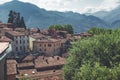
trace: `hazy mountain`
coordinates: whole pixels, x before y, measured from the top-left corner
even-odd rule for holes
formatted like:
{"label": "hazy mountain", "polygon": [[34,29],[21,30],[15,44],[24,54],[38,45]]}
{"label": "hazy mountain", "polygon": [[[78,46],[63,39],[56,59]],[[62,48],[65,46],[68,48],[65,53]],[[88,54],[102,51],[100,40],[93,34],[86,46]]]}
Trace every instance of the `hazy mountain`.
{"label": "hazy mountain", "polygon": [[96,17],[92,16],[87,16],[82,14],[71,12],[62,12],[52,11],[48,11],[44,9],[42,9],[38,7],[35,5],[28,3],[21,2],[16,0],[13,1],[9,2],[8,2],[4,4],[0,5],[0,18],[3,22],[7,22],[8,14],[10,10],[13,10],[21,13],[22,16],[24,16],[24,18],[28,27],[39,27],[43,29],[43,28],[47,28],[49,25],[56,24],[72,24],[70,25],[74,26],[75,31],[78,32],[87,30],[92,27],[109,27],[109,25],[107,23],[100,19]]}
{"label": "hazy mountain", "polygon": [[104,11],[97,11],[99,12],[91,13],[86,13],[86,15],[92,15],[97,17],[101,19],[102,19],[110,12]]}
{"label": "hazy mountain", "polygon": [[89,14],[87,12],[87,15],[91,15],[98,17],[103,20],[110,24],[112,27],[120,27],[120,6],[118,6],[118,7],[108,12],[106,11],[101,11],[93,13],[89,13]]}

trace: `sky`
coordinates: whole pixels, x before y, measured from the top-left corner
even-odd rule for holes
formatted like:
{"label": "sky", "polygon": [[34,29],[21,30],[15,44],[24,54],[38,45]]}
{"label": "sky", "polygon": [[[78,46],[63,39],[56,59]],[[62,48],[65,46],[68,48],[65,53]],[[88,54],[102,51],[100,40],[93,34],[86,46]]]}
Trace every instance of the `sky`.
{"label": "sky", "polygon": [[[28,2],[36,5],[41,8],[43,8],[47,10],[51,10],[62,11],[70,11],[82,13],[89,13],[87,12],[91,13],[99,11],[109,11],[115,8],[120,4],[120,0],[18,0],[24,2]],[[3,3],[11,1],[12,0],[0,0],[0,4],[4,4]]]}

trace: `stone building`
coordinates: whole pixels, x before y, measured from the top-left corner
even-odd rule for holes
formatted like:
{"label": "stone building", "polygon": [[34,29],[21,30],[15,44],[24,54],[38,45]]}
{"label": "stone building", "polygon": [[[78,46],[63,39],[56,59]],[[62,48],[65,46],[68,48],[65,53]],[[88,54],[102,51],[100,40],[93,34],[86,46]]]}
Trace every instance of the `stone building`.
{"label": "stone building", "polygon": [[33,50],[35,51],[39,51],[39,52],[44,54],[48,56],[50,56],[59,55],[60,53],[61,43],[60,45],[60,40],[54,39],[44,39],[46,40],[42,39],[44,40],[36,39],[38,40],[33,41]]}

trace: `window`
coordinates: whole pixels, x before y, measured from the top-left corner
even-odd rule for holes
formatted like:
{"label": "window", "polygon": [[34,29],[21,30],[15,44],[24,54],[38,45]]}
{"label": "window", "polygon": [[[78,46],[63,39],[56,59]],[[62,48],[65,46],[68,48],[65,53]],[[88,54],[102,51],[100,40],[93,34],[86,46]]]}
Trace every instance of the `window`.
{"label": "window", "polygon": [[48,43],[48,47],[51,47],[53,45],[49,44]]}
{"label": "window", "polygon": [[46,51],[46,49],[43,50]]}
{"label": "window", "polygon": [[23,49],[24,51],[25,53],[25,45]]}
{"label": "window", "polygon": [[22,42],[25,43],[25,40]]}
{"label": "window", "polygon": [[22,47],[20,45],[20,50],[22,50]]}
{"label": "window", "polygon": [[21,41],[20,39],[20,43],[21,45]]}
{"label": "window", "polygon": [[41,48],[41,43],[40,46]]}
{"label": "window", "polygon": [[16,41],[16,44],[18,44],[18,41]]}
{"label": "window", "polygon": [[18,51],[18,47],[16,47],[16,51]]}
{"label": "window", "polygon": [[41,49],[41,47],[39,51],[43,51]]}
{"label": "window", "polygon": [[29,39],[27,41],[29,44]]}
{"label": "window", "polygon": [[46,47],[46,44],[44,44],[44,47]]}

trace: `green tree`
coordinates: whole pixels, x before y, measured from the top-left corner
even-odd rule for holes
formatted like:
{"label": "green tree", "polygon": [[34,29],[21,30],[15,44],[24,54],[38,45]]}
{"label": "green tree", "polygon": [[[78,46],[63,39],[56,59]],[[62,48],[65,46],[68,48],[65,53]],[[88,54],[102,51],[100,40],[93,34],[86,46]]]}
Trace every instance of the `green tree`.
{"label": "green tree", "polygon": [[74,32],[72,25],[68,24],[64,25],[56,24],[58,25],[51,25],[49,26],[49,30],[53,29],[57,30],[61,30],[66,31],[71,34],[75,33]]}
{"label": "green tree", "polygon": [[72,25],[68,24],[64,25],[64,30],[71,34],[73,34],[74,33]]}
{"label": "green tree", "polygon": [[15,29],[16,28],[25,28],[26,30],[26,24],[25,26],[24,18],[22,17],[20,17],[20,13],[18,13],[14,11],[10,10],[12,11],[10,11],[8,17],[9,15],[8,22],[8,23],[12,23]]}
{"label": "green tree", "polygon": [[14,18],[13,15],[13,11],[12,10],[10,11],[8,17],[9,15],[8,22],[9,23],[13,23]]}
{"label": "green tree", "polygon": [[25,24],[24,19],[25,18],[21,17],[20,26],[21,27],[26,29],[26,25]]}
{"label": "green tree", "polygon": [[59,25],[55,25],[55,28],[58,30],[64,30],[64,27],[62,25],[58,24]]}
{"label": "green tree", "polygon": [[49,28],[49,30],[54,29],[55,29],[55,26],[54,25],[50,25]]}
{"label": "green tree", "polygon": [[112,30],[112,31],[110,34],[108,29],[107,32],[97,35],[93,35],[95,36],[85,39],[83,39],[75,43],[70,50],[70,55],[67,60],[67,64],[64,66],[63,71],[64,69],[64,73],[63,75],[65,80],[120,80],[120,69],[119,71],[120,65],[120,47],[120,36],[119,38],[120,33],[120,29],[116,30]]}

